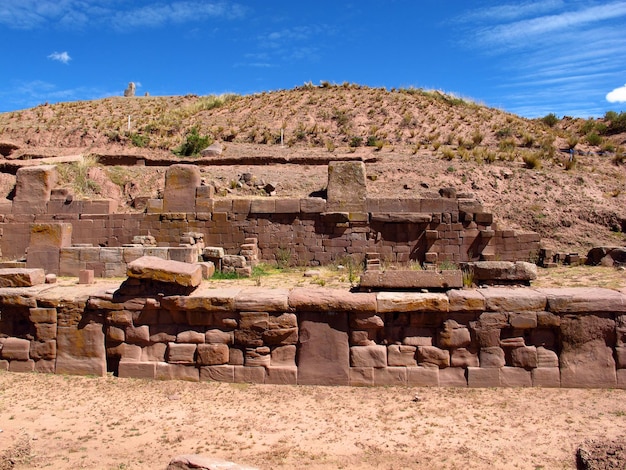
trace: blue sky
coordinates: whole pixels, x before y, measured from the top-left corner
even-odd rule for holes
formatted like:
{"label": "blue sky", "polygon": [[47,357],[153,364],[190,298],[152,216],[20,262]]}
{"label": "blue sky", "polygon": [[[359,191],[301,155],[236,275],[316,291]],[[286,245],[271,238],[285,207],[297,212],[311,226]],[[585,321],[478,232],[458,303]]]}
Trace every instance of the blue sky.
{"label": "blue sky", "polygon": [[414,87],[440,90],[531,118],[552,113],[581,117],[602,116],[607,110],[626,111],[626,1],[554,0],[504,2],[499,1],[435,0],[282,1],[116,0],[0,0],[0,113],[48,103],[121,96],[129,81],[137,82],[137,94],[164,95],[245,93],[293,88],[310,81],[350,82],[376,87]]}

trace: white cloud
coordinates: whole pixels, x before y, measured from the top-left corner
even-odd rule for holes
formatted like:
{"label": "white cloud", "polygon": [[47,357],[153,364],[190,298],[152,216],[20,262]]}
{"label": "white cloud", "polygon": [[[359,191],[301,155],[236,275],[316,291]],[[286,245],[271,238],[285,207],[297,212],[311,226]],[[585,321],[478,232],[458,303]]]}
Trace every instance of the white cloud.
{"label": "white cloud", "polygon": [[27,0],[0,2],[0,23],[11,28],[28,30],[49,27],[59,27],[69,29],[82,29],[90,25],[112,25],[123,30],[136,27],[157,27],[173,23],[182,23],[203,21],[209,18],[239,18],[247,12],[247,7],[228,1],[209,2],[194,0],[181,0],[169,2],[149,1],[142,6],[133,8],[132,3],[119,0]]}
{"label": "white cloud", "polygon": [[52,60],[62,62],[60,63],[68,64],[71,59],[69,55],[66,51],[60,52],[56,52],[56,51],[46,57]]}
{"label": "white cloud", "polygon": [[611,103],[622,103],[626,102],[626,83],[624,86],[616,88],[610,92],[606,96],[606,100]]}

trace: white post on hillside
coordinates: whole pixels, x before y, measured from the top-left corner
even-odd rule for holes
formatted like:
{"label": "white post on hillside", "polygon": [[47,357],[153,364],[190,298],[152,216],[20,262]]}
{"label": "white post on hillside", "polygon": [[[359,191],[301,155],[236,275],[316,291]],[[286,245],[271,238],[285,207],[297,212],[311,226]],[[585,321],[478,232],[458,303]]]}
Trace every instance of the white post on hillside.
{"label": "white post on hillside", "polygon": [[130,132],[131,126],[131,115],[128,115],[128,132]]}
{"label": "white post on hillside", "polygon": [[284,141],[284,130],[285,129],[281,128],[281,137],[280,135],[281,143],[281,147],[283,147]]}

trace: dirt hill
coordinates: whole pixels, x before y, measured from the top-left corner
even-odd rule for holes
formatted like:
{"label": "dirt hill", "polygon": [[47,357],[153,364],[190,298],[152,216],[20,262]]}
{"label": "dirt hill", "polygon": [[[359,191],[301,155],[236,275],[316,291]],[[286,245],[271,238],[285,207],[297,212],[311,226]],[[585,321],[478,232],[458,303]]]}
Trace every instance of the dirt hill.
{"label": "dirt hill", "polygon": [[375,196],[409,197],[453,186],[463,192],[472,192],[490,208],[501,226],[534,230],[542,235],[545,245],[565,251],[584,252],[593,245],[625,245],[626,222],[626,167],[623,147],[626,135],[619,125],[625,113],[600,119],[546,118],[530,120],[435,91],[371,88],[351,84],[335,85],[324,83],[319,87],[308,84],[298,88],[245,96],[116,97],[92,101],[44,104],[31,109],[0,114],[0,197],[10,197],[18,166],[51,161],[59,165],[63,185],[71,186],[78,195],[121,198],[129,211],[136,197],[156,197],[163,186],[164,167],[181,159],[172,152],[184,153],[196,150],[193,144],[221,143],[222,155],[206,158],[191,156],[201,165],[204,178],[215,185],[221,195],[231,197],[255,193],[236,184],[243,173],[249,173],[258,183],[273,182],[277,187],[277,196],[306,195],[325,188],[327,160],[358,157],[367,161],[368,189]]}

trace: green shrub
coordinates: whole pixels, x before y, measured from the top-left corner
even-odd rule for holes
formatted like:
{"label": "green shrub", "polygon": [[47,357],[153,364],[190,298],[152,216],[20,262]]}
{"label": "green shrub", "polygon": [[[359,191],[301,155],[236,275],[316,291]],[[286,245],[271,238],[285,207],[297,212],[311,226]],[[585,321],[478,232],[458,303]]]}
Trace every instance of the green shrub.
{"label": "green shrub", "polygon": [[550,127],[554,127],[559,121],[559,119],[554,113],[550,113],[542,118],[541,121],[545,124]]}
{"label": "green shrub", "polygon": [[503,151],[512,150],[516,147],[516,143],[514,139],[512,138],[507,138],[499,142],[498,147],[499,149]]}
{"label": "green shrub", "polygon": [[184,142],[172,152],[179,156],[196,156],[204,149],[213,143],[213,139],[208,135],[201,136],[197,127],[193,126],[187,133]]}
{"label": "green shrub", "polygon": [[570,135],[567,140],[568,149],[573,149],[578,145],[579,141],[578,137],[574,135]]}
{"label": "green shrub", "polygon": [[602,139],[598,134],[594,132],[591,132],[586,135],[586,139],[589,144],[593,146],[597,146],[601,144],[602,140]]}
{"label": "green shrub", "polygon": [[359,136],[354,136],[350,139],[349,146],[349,147],[354,148],[361,146],[363,141],[363,138]]}
{"label": "green shrub", "polygon": [[610,124],[608,125],[607,134],[614,134],[619,133],[626,132],[626,112],[621,112],[619,114],[615,113],[611,114]]}
{"label": "green shrub", "polygon": [[497,130],[495,134],[498,139],[501,139],[512,136],[512,132],[510,128],[509,127],[505,127],[498,130]]}
{"label": "green shrub", "polygon": [[131,133],[130,136],[131,142],[133,146],[143,148],[147,147],[150,141],[150,140],[149,136],[143,135],[136,133]]}

